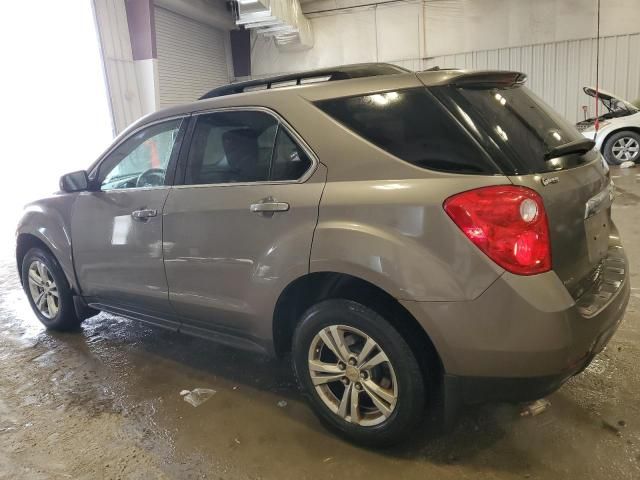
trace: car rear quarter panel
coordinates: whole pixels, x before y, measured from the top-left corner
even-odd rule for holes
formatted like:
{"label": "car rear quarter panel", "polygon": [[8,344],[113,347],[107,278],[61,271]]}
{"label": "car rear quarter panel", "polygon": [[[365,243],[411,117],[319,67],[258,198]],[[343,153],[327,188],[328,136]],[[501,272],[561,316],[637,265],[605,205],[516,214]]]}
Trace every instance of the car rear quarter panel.
{"label": "car rear quarter panel", "polygon": [[503,270],[491,261],[464,236],[443,210],[443,201],[453,194],[483,186],[510,183],[504,176],[439,175],[430,172],[428,178],[399,180],[331,181],[327,183],[321,204],[318,224],[314,238],[310,266],[311,272],[332,271],[349,274],[361,278],[379,286],[397,299],[420,301],[462,301],[475,299],[502,274]]}
{"label": "car rear quarter panel", "polygon": [[76,194],[65,194],[61,193],[29,204],[25,207],[16,231],[17,236],[24,234],[32,235],[42,241],[52,252],[60,264],[73,290],[78,293],[78,286],[76,280],[73,264],[71,244],[70,225],[71,212]]}

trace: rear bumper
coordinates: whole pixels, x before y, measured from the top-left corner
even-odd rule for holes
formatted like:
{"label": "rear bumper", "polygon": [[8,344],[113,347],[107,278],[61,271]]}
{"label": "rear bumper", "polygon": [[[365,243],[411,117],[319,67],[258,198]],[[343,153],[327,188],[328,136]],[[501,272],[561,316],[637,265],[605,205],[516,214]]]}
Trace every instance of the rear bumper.
{"label": "rear bumper", "polygon": [[440,355],[445,371],[445,386],[448,391],[455,392],[467,403],[489,400],[520,401],[539,398],[559,388],[567,379],[583,370],[595,355],[604,348],[617,329],[623,317],[630,295],[628,262],[621,246],[613,239],[599,282],[575,301],[554,272],[528,277],[517,276],[505,273],[476,300],[465,302],[402,302],[427,331]]}
{"label": "rear bumper", "polygon": [[595,354],[589,354],[577,367],[554,375],[531,377],[510,378],[506,377],[468,377],[444,374],[444,389],[447,401],[456,405],[463,404],[474,404],[486,402],[527,402],[542,398],[552,393],[558,389],[570,378],[582,372],[593,360]]}

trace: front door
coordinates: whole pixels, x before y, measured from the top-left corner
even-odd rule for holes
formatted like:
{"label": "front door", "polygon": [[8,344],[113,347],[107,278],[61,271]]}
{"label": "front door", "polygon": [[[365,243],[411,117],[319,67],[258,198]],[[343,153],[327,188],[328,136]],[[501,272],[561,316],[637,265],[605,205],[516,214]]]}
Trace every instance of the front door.
{"label": "front door", "polygon": [[162,248],[162,210],[170,189],[170,173],[177,156],[181,119],[174,119],[147,127],[134,133],[108,154],[91,175],[97,188],[79,195],[72,211],[71,230],[74,263],[83,296],[88,297],[90,301],[142,313],[163,315],[170,312],[166,278],[164,271]]}
{"label": "front door", "polygon": [[308,149],[300,147],[302,141],[273,115],[263,111],[239,110],[198,115],[187,156],[184,185],[173,187],[164,210],[164,239],[165,263],[171,302],[184,321],[181,329],[204,335],[213,330],[219,333],[244,334],[261,341],[269,338],[274,305],[280,293],[290,281],[307,272],[312,238],[317,220],[318,207],[326,175],[325,167],[317,163]]}

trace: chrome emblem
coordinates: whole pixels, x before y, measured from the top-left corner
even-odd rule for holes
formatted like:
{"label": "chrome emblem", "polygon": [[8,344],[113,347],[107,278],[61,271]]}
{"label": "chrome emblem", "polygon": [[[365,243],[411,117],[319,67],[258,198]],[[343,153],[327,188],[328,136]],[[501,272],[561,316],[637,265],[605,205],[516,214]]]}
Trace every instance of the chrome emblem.
{"label": "chrome emblem", "polygon": [[559,183],[559,177],[547,177],[545,178],[541,178],[541,182],[543,186],[546,186],[550,184],[555,184]]}

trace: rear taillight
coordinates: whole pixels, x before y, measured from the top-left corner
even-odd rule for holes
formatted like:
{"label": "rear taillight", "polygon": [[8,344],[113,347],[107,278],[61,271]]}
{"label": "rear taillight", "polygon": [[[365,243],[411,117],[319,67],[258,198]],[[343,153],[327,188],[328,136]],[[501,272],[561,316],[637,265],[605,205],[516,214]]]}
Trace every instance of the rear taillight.
{"label": "rear taillight", "polygon": [[496,263],[509,272],[521,275],[531,275],[545,272],[551,269],[551,253],[547,218],[541,197],[534,191],[528,188],[513,186],[491,186],[465,192],[450,197],[444,203],[445,211],[470,240]]}

